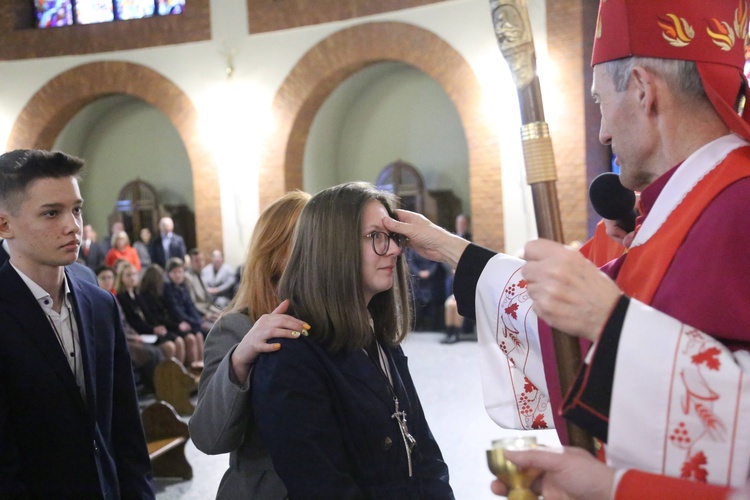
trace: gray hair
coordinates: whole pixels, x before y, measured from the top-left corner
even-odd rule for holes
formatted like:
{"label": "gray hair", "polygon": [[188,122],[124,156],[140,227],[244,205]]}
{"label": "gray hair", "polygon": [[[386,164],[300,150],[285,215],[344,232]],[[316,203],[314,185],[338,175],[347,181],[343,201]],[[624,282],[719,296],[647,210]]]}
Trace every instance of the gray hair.
{"label": "gray hair", "polygon": [[633,68],[637,66],[641,66],[663,77],[670,88],[683,95],[685,99],[710,104],[704,90],[695,62],[682,60],[644,57],[628,57],[602,63],[612,79],[617,92],[625,91],[629,83]]}

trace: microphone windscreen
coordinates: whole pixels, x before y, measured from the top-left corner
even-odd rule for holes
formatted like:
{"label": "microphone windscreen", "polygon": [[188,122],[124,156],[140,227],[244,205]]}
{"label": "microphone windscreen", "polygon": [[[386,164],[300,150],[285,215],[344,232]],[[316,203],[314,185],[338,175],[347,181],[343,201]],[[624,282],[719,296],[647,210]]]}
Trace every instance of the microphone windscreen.
{"label": "microphone windscreen", "polygon": [[605,219],[614,220],[622,219],[632,212],[635,204],[635,192],[623,187],[620,182],[619,175],[611,172],[607,172],[599,175],[592,182],[589,188],[589,196],[593,207],[598,214]]}

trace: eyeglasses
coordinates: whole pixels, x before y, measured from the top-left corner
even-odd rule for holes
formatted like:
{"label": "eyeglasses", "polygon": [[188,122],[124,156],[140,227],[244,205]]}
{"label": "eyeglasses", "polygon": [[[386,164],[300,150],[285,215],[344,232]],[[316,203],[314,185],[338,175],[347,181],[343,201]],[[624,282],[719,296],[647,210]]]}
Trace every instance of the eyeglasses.
{"label": "eyeglasses", "polygon": [[383,256],[387,254],[390,244],[392,239],[401,250],[408,241],[408,238],[403,235],[395,233],[388,233],[380,231],[374,231],[364,236],[367,238],[371,239],[373,250],[377,256]]}

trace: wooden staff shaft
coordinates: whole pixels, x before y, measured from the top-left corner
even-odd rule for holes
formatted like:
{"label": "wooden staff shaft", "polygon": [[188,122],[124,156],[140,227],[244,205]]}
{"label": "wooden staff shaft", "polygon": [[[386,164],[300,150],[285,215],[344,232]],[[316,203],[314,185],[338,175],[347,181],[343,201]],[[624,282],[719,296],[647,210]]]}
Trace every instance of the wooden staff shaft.
{"label": "wooden staff shaft", "polygon": [[[562,227],[559,216],[555,217],[554,211],[558,202],[555,182],[550,182],[531,184],[532,195],[534,202],[538,232],[540,237],[557,241],[562,241]],[[552,328],[552,337],[560,386],[563,398],[574,384],[577,373],[582,363],[579,340]],[[593,439],[588,433],[573,423],[565,420],[569,444],[583,448],[594,454],[595,450]]]}
{"label": "wooden staff shaft", "polygon": [[[528,183],[531,187],[538,233],[538,237],[560,242],[564,241],[556,184],[556,172],[551,140],[545,120],[541,92],[537,75],[534,48],[525,0],[490,0],[494,27],[500,48],[511,69],[517,88],[522,120],[522,138]],[[562,396],[566,395],[573,385],[582,362],[579,340],[554,329],[552,333],[558,374]],[[571,422],[565,421],[569,444],[594,452],[594,442],[589,434]]]}

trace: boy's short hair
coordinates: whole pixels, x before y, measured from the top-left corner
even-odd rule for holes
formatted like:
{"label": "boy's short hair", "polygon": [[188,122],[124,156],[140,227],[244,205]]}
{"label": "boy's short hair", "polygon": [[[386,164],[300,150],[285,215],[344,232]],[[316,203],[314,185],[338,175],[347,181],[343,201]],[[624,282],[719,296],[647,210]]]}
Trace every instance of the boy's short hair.
{"label": "boy's short hair", "polygon": [[77,180],[85,161],[58,151],[54,152],[39,150],[30,150],[18,149],[0,155],[0,207],[6,208],[13,213],[20,207],[22,196],[33,181],[45,178],[58,178],[74,176]]}

